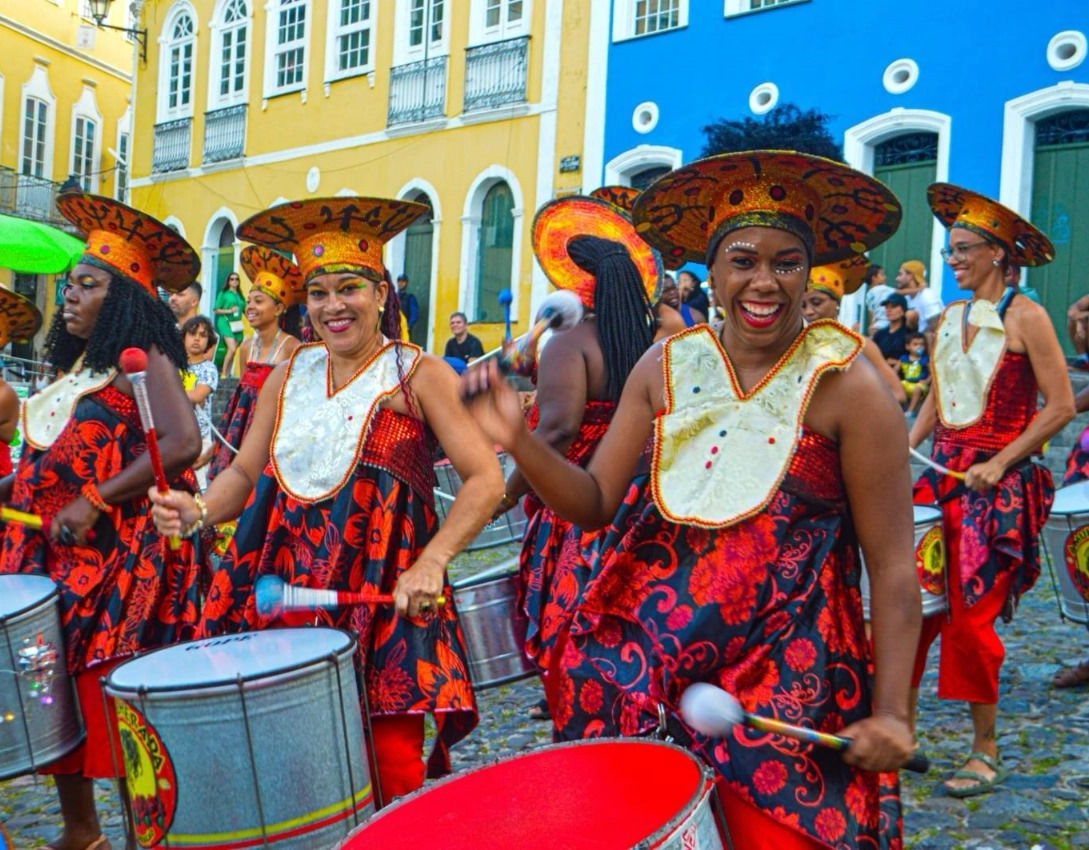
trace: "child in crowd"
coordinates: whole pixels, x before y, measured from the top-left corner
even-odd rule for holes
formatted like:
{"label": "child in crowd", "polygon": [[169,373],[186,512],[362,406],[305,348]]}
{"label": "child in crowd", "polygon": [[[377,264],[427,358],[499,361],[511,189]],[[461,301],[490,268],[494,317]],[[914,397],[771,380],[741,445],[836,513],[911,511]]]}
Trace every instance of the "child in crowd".
{"label": "child in crowd", "polygon": [[906,353],[900,358],[899,371],[901,382],[907,395],[907,413],[909,417],[914,418],[921,403],[928,391],[930,382],[930,369],[926,338],[923,333],[915,332],[909,335],[906,342]]}
{"label": "child in crowd", "polygon": [[219,374],[214,362],[207,359],[207,353],[217,344],[217,336],[209,318],[199,315],[188,319],[182,327],[183,343],[188,360],[188,369],[183,375],[183,385],[193,406],[202,439],[201,455],[193,465],[202,491],[207,487],[207,464],[211,457],[214,445],[211,433],[212,398],[218,386]]}

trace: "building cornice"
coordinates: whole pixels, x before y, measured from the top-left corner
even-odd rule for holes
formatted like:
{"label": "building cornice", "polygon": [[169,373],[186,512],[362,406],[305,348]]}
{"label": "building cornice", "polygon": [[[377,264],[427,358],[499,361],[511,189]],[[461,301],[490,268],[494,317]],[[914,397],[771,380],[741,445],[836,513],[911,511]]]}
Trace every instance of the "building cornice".
{"label": "building cornice", "polygon": [[42,34],[22,23],[6,16],[0,14],[0,25],[19,33],[34,41],[57,50],[67,56],[113,76],[127,84],[131,84],[132,79],[131,74],[122,71],[100,60],[81,53],[71,45],[57,39]]}

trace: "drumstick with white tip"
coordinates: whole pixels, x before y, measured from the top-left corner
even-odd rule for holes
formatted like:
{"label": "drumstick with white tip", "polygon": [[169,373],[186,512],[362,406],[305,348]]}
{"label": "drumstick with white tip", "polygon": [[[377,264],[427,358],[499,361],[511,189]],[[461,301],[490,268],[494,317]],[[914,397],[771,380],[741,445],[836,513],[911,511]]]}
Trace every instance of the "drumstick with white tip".
{"label": "drumstick with white tip", "polygon": [[[344,591],[289,585],[277,576],[266,574],[258,577],[254,586],[255,611],[262,618],[271,619],[285,612],[330,609],[359,604],[394,604],[393,594]],[[446,603],[446,597],[438,596],[435,603],[441,606]]]}
{"label": "drumstick with white tip", "polygon": [[508,374],[531,375],[537,358],[537,345],[544,332],[549,329],[556,331],[566,330],[578,324],[581,320],[584,312],[581,301],[574,293],[566,290],[557,290],[543,300],[537,314],[535,324],[526,335],[514,342],[508,338],[504,343],[504,348],[497,361],[502,372]]}
{"label": "drumstick with white tip", "polygon": [[956,479],[963,481],[965,477],[963,473],[951,470],[919,452],[914,448],[909,446],[909,451],[916,459],[929,466],[940,473],[948,475]]}
{"label": "drumstick with white tip", "polygon": [[[708,737],[722,738],[736,725],[740,723],[763,732],[776,734],[840,751],[847,750],[852,739],[787,723],[746,712],[736,698],[721,688],[708,683],[691,684],[681,696],[680,706],[681,714],[690,727]],[[924,756],[914,755],[903,765],[904,769],[925,774],[929,769],[929,760]]]}

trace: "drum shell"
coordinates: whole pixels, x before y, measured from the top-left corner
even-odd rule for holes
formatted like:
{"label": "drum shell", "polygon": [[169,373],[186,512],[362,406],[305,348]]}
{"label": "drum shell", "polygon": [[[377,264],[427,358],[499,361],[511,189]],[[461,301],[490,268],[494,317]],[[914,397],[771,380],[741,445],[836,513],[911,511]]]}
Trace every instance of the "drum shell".
{"label": "drum shell", "polygon": [[[84,732],[73,681],[68,674],[57,590],[52,580],[41,576],[23,575],[0,575],[0,600],[9,601],[14,596],[11,586],[20,582],[21,592],[37,599],[0,620],[0,713],[10,712],[15,717],[0,724],[0,780],[30,773],[70,753],[83,741]],[[49,690],[53,702],[47,705],[29,694],[30,680],[19,673],[19,649],[38,641],[39,634],[44,643],[52,645],[57,654]]]}
{"label": "drum shell", "polygon": [[[496,546],[522,540],[527,522],[520,500],[512,508],[488,523],[466,547],[467,552]],[[440,523],[445,520],[449,508],[461,487],[462,481],[448,460],[443,460],[433,466],[438,484],[434,491],[436,513]],[[505,480],[514,471],[515,465],[512,458],[506,452],[501,452],[497,455]]]}
{"label": "drum shell", "polygon": [[[940,533],[942,528],[942,516],[940,510],[927,506],[914,506],[914,558],[916,562],[925,555],[921,550],[928,533],[936,528]],[[946,593],[934,594],[920,587],[923,618],[943,613],[948,611],[948,598]],[[870,621],[870,591],[868,575],[863,567],[861,575],[861,590],[865,620]],[[945,556],[943,544],[942,552],[943,564]]]}
{"label": "drum shell", "polygon": [[1066,549],[1068,541],[1089,525],[1089,487],[1084,482],[1067,486],[1056,491],[1054,504],[1043,531],[1042,539],[1046,556],[1050,563],[1057,585],[1061,615],[1065,618],[1081,624],[1089,625],[1089,602],[1081,596],[1069,574],[1066,558]]}
{"label": "drum shell", "polygon": [[[494,850],[516,846],[521,850],[592,850],[656,849],[665,850],[722,850],[726,845],[714,812],[714,781],[710,770],[688,751],[664,742],[640,739],[597,739],[551,745],[517,757],[446,778],[389,805],[340,844],[340,850],[405,850],[433,846],[449,850]],[[664,807],[654,798],[670,794],[669,814],[647,829],[646,809],[656,812]],[[683,781],[675,778],[678,759],[686,764]],[[576,769],[565,772],[564,765],[567,758],[575,759]],[[621,751],[638,753],[617,761],[613,754]]]}
{"label": "drum shell", "polygon": [[516,681],[537,674],[537,669],[525,655],[524,648],[528,620],[519,605],[521,582],[520,573],[505,566],[487,572],[454,586],[453,591],[459,619],[465,639],[471,679],[475,688],[480,689]]}
{"label": "drum shell", "polygon": [[[353,639],[346,650],[307,665],[277,670],[239,682],[172,689],[118,687],[113,677],[124,670],[121,664],[107,680],[105,692],[118,700],[117,719],[134,710],[155,734],[172,766],[176,790],[172,816],[163,836],[151,840],[138,835],[143,846],[175,845],[190,848],[222,848],[262,844],[266,832],[269,844],[283,850],[328,847],[373,813],[373,796],[365,754],[358,692],[352,661]],[[223,639],[190,643],[193,647]],[[178,651],[188,645],[180,644],[169,648]],[[131,778],[131,761],[125,760]]]}

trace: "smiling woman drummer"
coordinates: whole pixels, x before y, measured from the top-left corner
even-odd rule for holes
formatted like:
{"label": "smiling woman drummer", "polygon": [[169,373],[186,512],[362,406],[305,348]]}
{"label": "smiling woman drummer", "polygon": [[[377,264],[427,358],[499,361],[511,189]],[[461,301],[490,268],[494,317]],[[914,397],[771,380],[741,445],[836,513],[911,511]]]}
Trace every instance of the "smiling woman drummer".
{"label": "smiling woman drummer", "polygon": [[[256,215],[238,227],[239,238],[293,254],[306,283],[308,317],[321,342],[304,345],[272,372],[260,394],[250,428],[233,463],[211,483],[203,501],[183,493],[156,498],[155,520],[163,533],[184,532],[239,517],[238,529],[210,589],[201,624],[206,635],[259,626],[251,590],[255,576],[273,572],[294,585],[394,594],[394,606],[361,605],[337,611],[330,624],[358,632],[357,671],[371,717],[380,790],[385,802],[423,784],[424,712],[436,715],[437,741],[428,766],[433,776],[449,769],[447,748],[473,729],[477,717],[457,615],[452,603],[436,609],[437,597],[453,598],[445,573],[448,561],[478,534],[502,495],[502,479],[495,452],[459,402],[456,376],[444,362],[398,340],[399,312],[383,275],[382,246],[427,209],[420,204],[382,199],[343,197],[284,204]],[[434,443],[436,437],[464,484],[437,532],[432,496]]]}
{"label": "smiling woman drummer", "polygon": [[[910,478],[903,415],[874,371],[859,359],[861,339],[835,322],[804,323],[801,309],[810,267],[857,254],[887,239],[899,224],[900,205],[883,185],[838,163],[801,154],[760,151],[712,157],[671,172],[645,190],[634,207],[635,226],[664,255],[705,263],[725,319],[720,335],[699,325],[651,347],[632,370],[608,431],[586,469],[572,465],[525,428],[515,397],[489,364],[462,378],[475,415],[490,436],[509,450],[535,490],[555,512],[587,529],[612,523],[552,674],[563,697],[553,712],[564,737],[651,733],[665,720],[715,767],[734,846],[750,848],[899,847],[899,796],[895,777],[872,771],[892,771],[906,761],[913,745],[908,725],[908,675],[920,619],[919,588],[913,571]],[[740,728],[718,741],[678,728],[674,711],[686,686],[704,680],[734,692],[744,708],[854,739],[844,756]],[[859,583],[858,540],[862,545],[873,594],[873,651],[865,638]],[[654,440],[648,488],[631,481],[645,443]]]}

